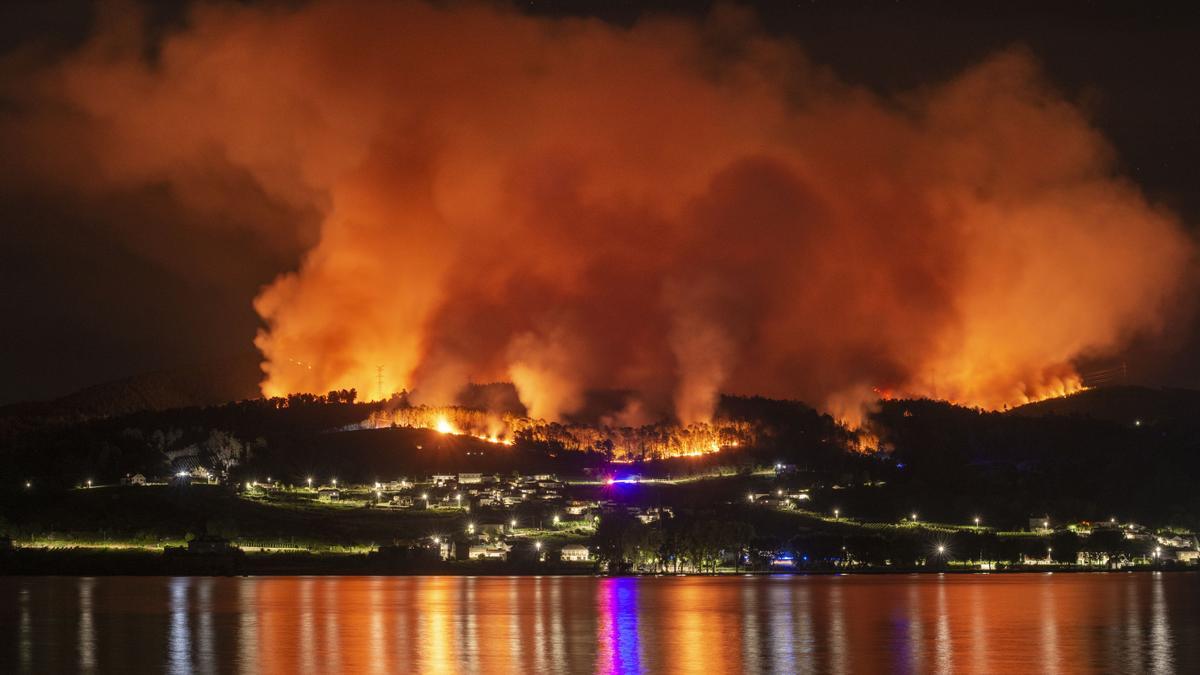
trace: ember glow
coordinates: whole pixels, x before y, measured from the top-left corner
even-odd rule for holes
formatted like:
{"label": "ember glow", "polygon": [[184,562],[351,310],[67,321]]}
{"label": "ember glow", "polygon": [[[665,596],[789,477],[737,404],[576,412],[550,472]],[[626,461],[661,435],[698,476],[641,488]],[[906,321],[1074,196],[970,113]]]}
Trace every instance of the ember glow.
{"label": "ember glow", "polygon": [[587,451],[599,453],[618,463],[678,457],[698,457],[753,443],[759,433],[750,423],[719,419],[712,422],[687,425],[660,423],[634,427],[608,424],[561,424],[508,413],[502,414],[451,406],[402,406],[395,409],[375,411],[362,425],[367,428],[401,427],[432,430],[443,434],[467,436],[498,445],[513,446],[517,440],[551,444],[569,451]]}
{"label": "ember glow", "polygon": [[[1114,154],[1081,109],[1051,87],[1027,52],[1004,51],[945,81],[887,98],[839,80],[806,57],[802,46],[768,37],[748,16],[723,8],[704,20],[652,18],[624,28],[593,20],[535,18],[490,5],[317,2],[295,6],[199,5],[150,57],[134,21],[115,21],[69,59],[30,72],[7,94],[21,104],[5,117],[4,134],[29,157],[28,176],[98,192],[162,186],[204,214],[241,213],[248,193],[293,212],[314,214],[318,229],[264,227],[254,236],[309,244],[303,259],[258,294],[265,395],[352,388],[370,397],[407,389],[416,402],[449,406],[467,382],[512,381],[533,419],[559,420],[580,408],[589,389],[638,391],[618,424],[636,427],[669,417],[685,425],[711,421],[718,392],[800,398],[853,422],[877,389],[995,409],[1079,389],[1075,360],[1116,353],[1135,336],[1159,330],[1168,302],[1181,291],[1194,248],[1174,216],[1116,173]],[[447,431],[505,439],[502,431],[447,423]]]}

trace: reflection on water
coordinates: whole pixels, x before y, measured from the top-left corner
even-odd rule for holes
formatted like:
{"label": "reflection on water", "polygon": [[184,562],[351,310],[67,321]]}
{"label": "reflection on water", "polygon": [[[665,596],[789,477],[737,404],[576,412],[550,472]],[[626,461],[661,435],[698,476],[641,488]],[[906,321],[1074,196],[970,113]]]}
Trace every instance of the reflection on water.
{"label": "reflection on water", "polygon": [[92,578],[0,578],[0,673],[164,671],[176,673],[292,672],[593,672],[597,673],[688,672],[714,675],[725,672],[1196,672],[1200,667],[1200,577],[1193,574],[1061,574],[1053,575],[820,577],[628,578],[514,577]]}

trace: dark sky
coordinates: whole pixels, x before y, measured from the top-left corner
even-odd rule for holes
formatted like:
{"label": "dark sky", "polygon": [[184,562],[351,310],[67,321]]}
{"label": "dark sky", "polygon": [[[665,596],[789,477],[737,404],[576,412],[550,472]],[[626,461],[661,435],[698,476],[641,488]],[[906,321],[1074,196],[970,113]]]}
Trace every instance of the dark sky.
{"label": "dark sky", "polygon": [[[173,225],[193,217],[157,189],[107,196],[103,205],[75,203],[68,195],[35,195],[1,184],[3,245],[0,249],[0,403],[58,396],[90,384],[145,371],[189,365],[246,351],[259,323],[249,303],[259,286],[293,266],[305,246],[267,247],[229,229],[215,235]],[[1120,171],[1137,181],[1152,199],[1173,208],[1192,229],[1200,219],[1200,189],[1193,166],[1200,155],[1200,95],[1195,66],[1200,63],[1200,20],[1184,3],[1089,2],[824,2],[751,3],[767,30],[799,40],[814,61],[831,67],[842,79],[884,92],[905,91],[947,78],[998,50],[1018,44],[1032,51],[1054,83],[1086,108],[1118,151]],[[33,43],[50,52],[70,48],[88,35],[93,18],[92,3],[72,0],[13,0],[0,4],[0,51],[7,54]],[[1126,354],[1133,382],[1200,386],[1197,331],[1191,319],[1182,319],[1161,339],[1136,345]],[[615,22],[630,22],[647,10],[703,14],[705,2],[641,3],[607,0],[600,2],[531,2],[518,5],[532,13],[596,15]],[[226,261],[219,274],[185,274],[153,261],[169,250],[181,270],[217,256]],[[185,3],[159,3],[150,11],[157,26],[167,31],[183,17]],[[268,217],[305,219],[305,214],[273,213]]]}

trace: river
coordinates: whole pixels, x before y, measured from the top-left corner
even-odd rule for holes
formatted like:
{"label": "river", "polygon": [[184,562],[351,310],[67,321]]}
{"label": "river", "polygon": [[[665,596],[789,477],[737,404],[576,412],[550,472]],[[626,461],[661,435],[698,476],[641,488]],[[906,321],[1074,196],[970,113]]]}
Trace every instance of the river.
{"label": "river", "polygon": [[1200,576],[1189,573],[600,578],[582,577],[85,577],[0,577],[0,672],[261,672],[598,673],[851,672],[1200,672]]}

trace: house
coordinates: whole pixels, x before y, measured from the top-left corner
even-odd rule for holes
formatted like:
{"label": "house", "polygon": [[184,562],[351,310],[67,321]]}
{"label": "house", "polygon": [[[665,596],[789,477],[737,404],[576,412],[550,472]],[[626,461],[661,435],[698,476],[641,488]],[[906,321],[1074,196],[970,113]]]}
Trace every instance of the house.
{"label": "house", "polygon": [[595,507],[595,503],[591,502],[578,501],[576,500],[568,503],[565,507],[566,512],[571,515],[583,515],[589,511],[590,509]]}
{"label": "house", "polygon": [[566,562],[587,562],[590,558],[590,554],[589,549],[585,546],[577,544],[568,544],[561,549],[561,559]]}
{"label": "house", "polygon": [[439,475],[433,475],[431,479],[434,485],[440,487],[448,484],[456,480],[456,475],[437,474]]}
{"label": "house", "polygon": [[340,499],[340,493],[339,489],[330,487],[323,487],[318,490],[318,496],[321,501],[331,502],[332,501],[336,501]]}
{"label": "house", "polygon": [[412,497],[408,495],[392,495],[392,501],[393,505],[403,508],[413,508],[414,501]]}
{"label": "house", "polygon": [[144,475],[140,473],[131,475],[127,474],[121,481],[123,485],[135,485],[144,486],[146,483],[146,479]]}
{"label": "house", "polygon": [[459,473],[457,477],[458,483],[461,485],[480,484],[484,481],[481,473]]}
{"label": "house", "polygon": [[638,518],[644,524],[649,524],[661,520],[664,515],[670,516],[671,512],[669,508],[654,507],[642,509],[640,508],[631,510],[631,514]]}
{"label": "house", "polygon": [[469,549],[469,557],[473,560],[485,559],[492,560],[507,560],[508,550],[504,545],[481,544],[472,544]]}

